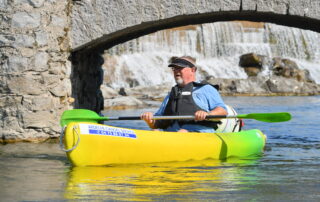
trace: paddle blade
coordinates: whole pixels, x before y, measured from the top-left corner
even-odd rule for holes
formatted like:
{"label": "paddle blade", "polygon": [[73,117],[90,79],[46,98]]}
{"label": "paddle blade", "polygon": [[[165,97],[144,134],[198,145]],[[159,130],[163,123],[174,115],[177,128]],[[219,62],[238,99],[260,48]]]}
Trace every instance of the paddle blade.
{"label": "paddle blade", "polygon": [[239,115],[238,118],[242,118],[253,119],[264,122],[283,122],[291,120],[291,114],[286,112],[278,112],[274,113],[254,113],[243,115]]}
{"label": "paddle blade", "polygon": [[90,110],[82,109],[74,109],[70,110],[66,110],[62,115],[60,120],[60,124],[62,127],[66,125],[71,122],[80,122],[78,121],[85,122],[98,123],[98,121],[107,120],[108,120],[108,117],[101,117],[95,112]]}

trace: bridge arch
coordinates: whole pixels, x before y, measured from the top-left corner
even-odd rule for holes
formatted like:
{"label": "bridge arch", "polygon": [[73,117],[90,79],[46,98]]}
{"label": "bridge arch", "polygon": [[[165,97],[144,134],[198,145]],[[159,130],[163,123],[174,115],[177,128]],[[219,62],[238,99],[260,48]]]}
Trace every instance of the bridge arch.
{"label": "bridge arch", "polygon": [[320,2],[316,0],[277,0],[263,1],[241,0],[203,0],[185,1],[181,0],[153,1],[131,0],[111,1],[97,0],[95,1],[80,1],[80,3],[75,2],[72,9],[72,14],[71,47],[74,52],[91,49],[107,49],[117,44],[160,30],[186,25],[195,24],[209,23],[221,21],[243,20],[261,22],[267,22],[320,32]]}

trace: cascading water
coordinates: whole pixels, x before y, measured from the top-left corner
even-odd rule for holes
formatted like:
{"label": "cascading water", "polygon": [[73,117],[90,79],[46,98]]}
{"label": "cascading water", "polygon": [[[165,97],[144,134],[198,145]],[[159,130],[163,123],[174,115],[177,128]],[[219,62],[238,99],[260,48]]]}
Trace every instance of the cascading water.
{"label": "cascading water", "polygon": [[214,23],[183,27],[156,32],[116,46],[106,51],[104,68],[105,72],[104,83],[112,88],[142,86],[150,86],[164,84],[172,85],[174,82],[170,68],[167,67],[168,61],[171,56],[176,56],[189,55],[197,58],[197,62],[199,70],[198,77],[198,81],[207,77],[222,78],[247,78],[247,75],[239,65],[239,56],[251,52],[272,57],[277,56],[294,60],[300,68],[309,70],[313,79],[320,84],[320,46],[318,45],[320,38],[320,34],[314,32],[265,23],[235,22],[219,22]]}

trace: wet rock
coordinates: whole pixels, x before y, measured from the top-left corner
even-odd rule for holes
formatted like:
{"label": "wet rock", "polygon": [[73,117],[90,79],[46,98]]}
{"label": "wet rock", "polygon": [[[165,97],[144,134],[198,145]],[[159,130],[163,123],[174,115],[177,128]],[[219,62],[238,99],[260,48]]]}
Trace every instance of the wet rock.
{"label": "wet rock", "polygon": [[277,76],[281,76],[283,77],[297,79],[295,80],[302,81],[313,82],[310,76],[310,74],[308,70],[303,69],[299,69],[298,65],[293,61],[288,59],[285,59],[277,57],[275,58],[273,58],[273,62],[272,69],[273,74]]}
{"label": "wet rock", "polygon": [[262,68],[252,67],[245,67],[244,69],[246,73],[249,77],[256,76],[260,73]]}
{"label": "wet rock", "polygon": [[243,67],[245,71],[249,77],[253,76],[257,76],[262,70],[263,66],[266,56],[259,55],[252,53],[247,53],[249,54],[241,55],[240,57],[239,66]]}
{"label": "wet rock", "polygon": [[246,54],[240,56],[239,66],[244,67],[254,67],[261,68],[263,63],[263,59],[265,56],[254,54],[256,53],[250,53]]}
{"label": "wet rock", "polygon": [[128,95],[136,97],[139,99],[150,100],[154,100],[158,101],[163,99],[170,91],[172,86],[168,85],[163,84],[165,85],[155,86],[149,86],[147,87],[143,86],[139,86],[134,88],[130,88],[126,89]]}
{"label": "wet rock", "polygon": [[118,93],[120,94],[118,95],[127,96],[127,93],[126,93],[124,88],[123,87],[121,88],[120,89]]}
{"label": "wet rock", "polygon": [[209,83],[214,84],[218,84],[220,87],[220,93],[223,95],[258,95],[262,96],[275,95],[316,95],[320,94],[320,85],[315,83],[298,81],[297,79],[293,78],[287,78],[280,76],[258,76],[256,77],[250,77],[247,79],[212,79],[208,80]]}
{"label": "wet rock", "polygon": [[137,99],[137,98],[130,96],[120,96],[122,97],[118,97],[111,99],[105,99],[104,102],[104,108],[107,109],[121,109],[130,108],[134,107],[135,108],[148,106],[142,101]]}
{"label": "wet rock", "polygon": [[109,99],[117,97],[119,95],[117,91],[111,88],[104,85],[102,85],[101,84],[100,89],[104,98],[105,99]]}

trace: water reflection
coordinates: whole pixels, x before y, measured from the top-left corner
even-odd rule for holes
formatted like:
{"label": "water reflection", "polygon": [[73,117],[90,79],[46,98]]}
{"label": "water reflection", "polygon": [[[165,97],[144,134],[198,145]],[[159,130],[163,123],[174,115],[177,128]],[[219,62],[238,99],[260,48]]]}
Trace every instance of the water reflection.
{"label": "water reflection", "polygon": [[69,177],[65,193],[65,199],[82,199],[80,200],[93,199],[124,200],[157,200],[166,199],[174,200],[186,195],[192,196],[193,199],[197,198],[202,199],[202,193],[229,191],[241,189],[245,188],[245,185],[257,183],[257,176],[254,172],[248,173],[244,173],[243,167],[256,166],[260,160],[256,159],[249,159],[245,160],[235,159],[230,159],[224,162],[215,160],[194,161],[151,164],[130,165],[126,165],[106,167],[74,167],[70,170]]}

